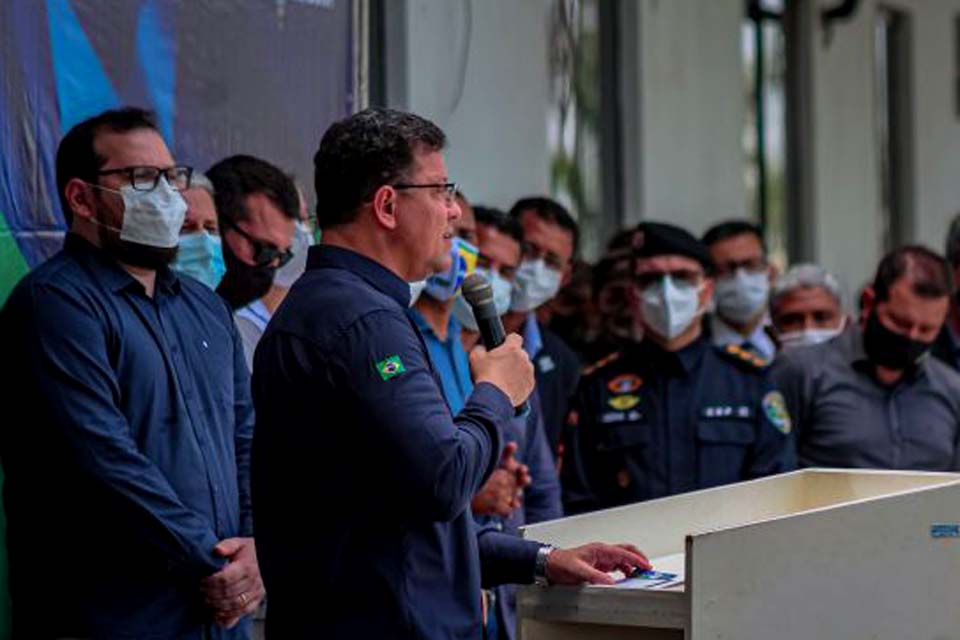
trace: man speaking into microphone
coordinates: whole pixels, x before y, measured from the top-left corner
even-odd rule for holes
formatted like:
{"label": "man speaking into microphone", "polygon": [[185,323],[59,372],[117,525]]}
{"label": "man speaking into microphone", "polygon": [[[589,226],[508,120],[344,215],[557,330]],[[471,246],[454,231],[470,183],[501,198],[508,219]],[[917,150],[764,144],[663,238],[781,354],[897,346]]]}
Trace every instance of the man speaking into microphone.
{"label": "man speaking into microphone", "polygon": [[532,367],[515,334],[492,352],[479,348],[469,357],[475,388],[460,413],[452,417],[419,334],[404,313],[410,299],[408,283],[426,278],[432,258],[449,248],[452,222],[460,215],[441,155],[446,136],[435,125],[419,117],[385,109],[367,109],[329,127],[314,158],[321,245],[310,249],[306,273],[298,280],[268,326],[255,355],[253,387],[257,418],[253,456],[254,514],[259,558],[269,597],[267,632],[271,638],[481,638],[481,583],[533,582],[535,578],[560,583],[610,580],[605,571],[647,565],[637,549],[596,544],[569,550],[556,550],[489,530],[477,533],[469,511],[470,500],[498,463],[502,441],[500,431],[534,388]]}

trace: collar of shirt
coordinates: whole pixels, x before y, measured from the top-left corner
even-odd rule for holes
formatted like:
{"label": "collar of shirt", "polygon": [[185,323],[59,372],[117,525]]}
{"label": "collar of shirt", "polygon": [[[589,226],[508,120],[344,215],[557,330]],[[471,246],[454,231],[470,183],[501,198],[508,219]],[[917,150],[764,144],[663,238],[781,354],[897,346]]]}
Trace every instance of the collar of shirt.
{"label": "collar of shirt", "polygon": [[741,346],[744,342],[748,342],[758,351],[760,355],[768,360],[772,360],[776,355],[776,346],[766,330],[767,320],[760,322],[749,336],[744,336],[728,324],[717,314],[713,314],[710,319],[711,327],[711,335],[713,343],[719,346],[725,346],[731,344]]}
{"label": "collar of shirt", "polygon": [[245,318],[250,321],[262,331],[264,331],[271,317],[271,314],[262,300],[257,299],[236,312],[237,316]]}
{"label": "collar of shirt", "polygon": [[523,344],[523,348],[531,359],[535,358],[542,348],[543,344],[542,336],[540,330],[535,313],[531,311],[527,317],[522,330]]}
{"label": "collar of shirt", "polygon": [[411,307],[408,313],[421,334],[430,336],[446,345],[455,339],[459,344],[461,331],[461,326],[451,314],[447,324],[447,339],[441,341],[431,326],[426,320],[420,311],[415,307]]}
{"label": "collar of shirt", "polygon": [[[117,292],[131,287],[142,293],[146,292],[143,285],[106,252],[75,233],[67,233],[64,245],[64,250],[93,270],[97,280],[105,284],[110,290]],[[180,293],[180,280],[176,273],[167,267],[162,267],[156,271],[156,288],[166,294],[173,295]]]}
{"label": "collar of shirt", "polygon": [[403,308],[409,307],[410,299],[409,284],[394,273],[381,264],[359,253],[345,248],[322,244],[310,248],[307,261],[307,269],[326,268],[338,268],[347,270],[357,274],[378,290],[392,298]]}
{"label": "collar of shirt", "polygon": [[689,345],[678,351],[671,352],[664,349],[651,340],[643,340],[637,345],[640,361],[649,363],[648,365],[651,369],[659,371],[688,374],[697,368],[702,361],[706,351],[710,346],[710,342],[702,335]]}

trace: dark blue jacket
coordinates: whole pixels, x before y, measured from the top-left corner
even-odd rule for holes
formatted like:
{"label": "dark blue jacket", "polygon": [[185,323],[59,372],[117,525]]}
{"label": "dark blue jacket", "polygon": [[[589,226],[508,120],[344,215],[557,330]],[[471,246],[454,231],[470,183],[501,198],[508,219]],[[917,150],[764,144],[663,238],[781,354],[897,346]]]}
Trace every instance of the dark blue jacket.
{"label": "dark blue jacket", "polygon": [[472,497],[498,463],[502,439],[499,431],[515,413],[507,397],[491,384],[478,385],[457,417],[451,416],[422,339],[405,313],[409,300],[409,285],[378,263],[348,250],[322,245],[311,249],[307,268],[271,321],[255,354],[254,396],[257,410],[253,482],[259,559],[269,595],[267,632],[277,638],[479,638],[481,633],[480,587],[482,571],[485,582],[530,582],[538,546],[487,528],[478,533],[468,509]]}
{"label": "dark blue jacket", "polygon": [[767,363],[737,347],[715,348],[702,336],[679,352],[666,352],[648,340],[609,357],[584,372],[566,431],[562,470],[565,509],[569,514],[611,507],[783,472],[795,468],[795,449],[783,395],[773,387],[766,368]]}
{"label": "dark blue jacket", "polygon": [[201,283],[163,268],[157,275],[155,296],[148,299],[141,284],[101,251],[75,235],[68,235],[64,249],[23,279],[0,312],[0,331],[4,337],[3,389],[10,417],[0,430],[0,454],[6,476],[5,489],[14,637],[169,638],[248,638],[248,623],[230,632],[218,629],[200,599],[200,580],[224,565],[212,550],[220,539],[253,534],[248,475],[253,422],[247,369],[231,313],[223,301]]}

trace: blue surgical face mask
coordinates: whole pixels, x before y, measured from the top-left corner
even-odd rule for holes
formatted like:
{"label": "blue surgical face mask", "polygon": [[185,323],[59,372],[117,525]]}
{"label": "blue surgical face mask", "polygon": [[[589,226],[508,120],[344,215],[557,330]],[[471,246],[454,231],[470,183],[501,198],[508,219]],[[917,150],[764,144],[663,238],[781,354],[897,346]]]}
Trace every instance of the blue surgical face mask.
{"label": "blue surgical face mask", "polygon": [[[501,316],[509,311],[514,284],[502,277],[499,273],[491,271],[486,268],[479,267],[474,271],[485,278],[490,284],[493,291],[494,304],[497,314]],[[476,332],[478,328],[471,307],[461,294],[455,298],[453,309],[453,315],[463,328]]]}
{"label": "blue surgical face mask", "polygon": [[279,287],[289,289],[304,272],[306,268],[307,257],[309,249],[313,244],[313,238],[308,228],[302,223],[298,223],[291,246],[292,258],[282,267],[277,270],[274,276],[274,284]]}
{"label": "blue surgical face mask", "polygon": [[450,252],[451,264],[449,268],[443,272],[434,274],[427,279],[424,293],[439,301],[446,301],[452,299],[456,294],[466,276],[473,271],[469,256],[473,257],[474,266],[478,248],[462,238],[456,237],[452,239]]}
{"label": "blue surgical face mask", "polygon": [[[125,185],[118,190],[91,183],[94,188],[120,195],[124,203],[122,224],[119,230],[120,240],[158,248],[172,248],[178,245],[180,232],[188,206],[179,192],[170,185],[165,177],[160,179],[158,185],[150,191],[141,191],[134,189],[132,185]],[[113,229],[107,225],[97,222],[102,226]]]}
{"label": "blue surgical face mask", "polygon": [[516,286],[513,291],[510,310],[517,312],[529,312],[539,307],[554,297],[559,290],[562,277],[562,272],[547,266],[542,257],[534,260],[524,260],[516,272]]}
{"label": "blue surgical face mask", "polygon": [[176,257],[170,268],[176,271],[195,278],[213,290],[218,286],[225,272],[225,268],[220,236],[210,234],[207,230],[181,235]]}

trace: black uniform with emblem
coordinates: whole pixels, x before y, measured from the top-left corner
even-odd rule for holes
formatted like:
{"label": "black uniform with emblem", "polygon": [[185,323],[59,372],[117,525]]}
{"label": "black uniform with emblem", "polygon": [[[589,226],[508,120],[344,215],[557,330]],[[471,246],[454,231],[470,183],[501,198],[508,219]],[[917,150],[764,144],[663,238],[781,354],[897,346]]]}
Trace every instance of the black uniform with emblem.
{"label": "black uniform with emblem", "polygon": [[[774,389],[767,373],[767,362],[737,346],[715,347],[704,334],[679,351],[669,352],[648,339],[613,354],[584,370],[565,431],[562,480],[566,513],[573,514],[667,496],[787,471],[796,467],[790,420],[782,394]],[[686,237],[661,239],[648,231],[648,255],[674,254],[694,257],[708,267],[709,256],[686,244]],[[691,242],[700,243],[684,232]]]}

